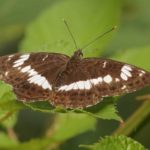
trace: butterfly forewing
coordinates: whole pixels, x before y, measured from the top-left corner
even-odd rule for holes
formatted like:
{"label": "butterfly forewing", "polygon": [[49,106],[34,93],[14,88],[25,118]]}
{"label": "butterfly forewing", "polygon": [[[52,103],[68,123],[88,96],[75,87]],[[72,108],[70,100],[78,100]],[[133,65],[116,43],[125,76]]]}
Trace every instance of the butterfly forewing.
{"label": "butterfly forewing", "polygon": [[29,101],[46,99],[50,99],[52,94],[53,82],[55,82],[55,80],[57,76],[68,60],[70,58],[64,55],[51,53],[52,54],[46,53],[32,53],[30,54],[18,54],[0,57],[0,67],[2,79],[3,80],[7,83],[11,84],[13,87],[13,89],[19,100]]}

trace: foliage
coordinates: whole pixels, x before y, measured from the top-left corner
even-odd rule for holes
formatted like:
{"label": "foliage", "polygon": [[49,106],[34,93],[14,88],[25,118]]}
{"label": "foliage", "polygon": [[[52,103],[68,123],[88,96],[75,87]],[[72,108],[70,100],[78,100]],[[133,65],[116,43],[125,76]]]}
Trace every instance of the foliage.
{"label": "foliage", "polygon": [[[98,32],[101,33],[111,28],[117,24],[120,14],[120,9],[121,5],[119,0],[115,0],[109,1],[108,0],[104,1],[94,0],[94,4],[92,0],[84,0],[80,1],[80,0],[75,1],[71,0],[67,0],[56,4],[56,5],[51,6],[51,9],[49,9],[44,12],[38,17],[36,21],[32,22],[30,26],[27,28],[27,32],[26,37],[23,42],[21,48],[24,52],[35,51],[40,51],[40,50],[52,52],[58,52],[70,55],[74,52],[75,49],[67,30],[66,29],[62,19],[66,19],[74,35],[78,45],[80,48],[84,46],[89,41],[99,35]],[[96,42],[87,48],[85,52],[85,56],[97,56],[101,54],[103,50],[104,44],[105,46],[111,36],[107,36],[102,39],[101,38],[102,42]],[[91,7],[85,7],[85,5],[89,6]],[[92,48],[92,53],[91,51]]]}
{"label": "foliage", "polygon": [[[150,65],[148,62],[150,54],[150,47],[144,33],[150,32],[147,27],[150,23],[147,18],[143,19],[143,16],[148,11],[144,9],[143,14],[139,15],[142,19],[142,21],[137,17],[134,18],[135,23],[129,21],[139,5],[141,8],[147,8],[145,0],[142,3],[138,0],[134,0],[138,3],[128,1],[124,2],[121,0],[104,1],[96,0],[70,0],[62,1],[64,0],[43,0],[42,2],[39,0],[0,0],[0,28],[0,52],[1,54],[14,52],[14,50],[9,50],[15,47],[20,47],[20,52],[35,52],[42,51],[63,53],[71,56],[75,49],[71,38],[66,29],[62,19],[66,19],[78,45],[81,48],[91,40],[101,33],[102,33],[116,25],[119,25],[119,22],[125,22],[115,33],[115,38],[112,39],[114,32],[102,38],[100,42],[97,41],[84,50],[84,56],[86,57],[97,56],[107,56],[113,59],[136,65],[147,70],[150,70]],[[119,114],[116,106],[120,99],[120,97],[114,98],[106,98],[100,103],[95,106],[82,110],[83,109],[68,110],[61,108],[55,108],[47,102],[28,103],[24,103],[17,101],[15,96],[12,91],[12,87],[0,81],[0,149],[9,150],[14,150],[19,149],[23,150],[27,149],[31,150],[56,149],[64,149],[63,146],[67,143],[67,149],[75,149],[66,141],[73,139],[74,143],[76,143],[76,138],[80,141],[78,145],[83,143],[80,140],[85,135],[86,143],[80,147],[93,150],[101,149],[122,150],[128,149],[145,150],[144,146],[132,139],[123,135],[107,136],[101,139],[98,143],[90,144],[97,140],[90,135],[94,133],[98,138],[103,135],[98,131],[100,118],[107,121],[114,120],[119,121],[121,125],[115,133],[126,134],[124,129],[128,129],[128,119],[122,127],[123,121]],[[30,140],[22,142],[18,139],[14,129],[14,127],[18,124],[19,116],[18,118],[19,110],[28,109],[46,114],[55,117],[51,124],[45,125],[46,130],[41,137],[33,138]],[[148,102],[144,102],[142,109],[137,109],[133,115],[129,116],[129,119],[133,118],[130,122],[133,128],[128,134],[129,135],[133,132],[134,128],[138,127],[143,123],[136,117],[136,122],[132,116],[139,116],[139,112],[147,115],[141,115],[142,121],[146,120],[150,112],[150,110],[146,106]],[[141,26],[141,22],[143,22],[144,26],[143,32],[137,31]],[[127,19],[128,13],[132,15]],[[140,35],[144,38],[136,37]],[[150,36],[146,33],[146,37]],[[107,130],[106,126],[105,129],[100,130]],[[136,33],[134,30],[135,26]]]}
{"label": "foliage", "polygon": [[125,150],[129,149],[134,150],[146,150],[141,144],[136,141],[135,141],[132,139],[122,135],[116,136],[117,135],[113,136],[107,136],[99,141],[99,142],[92,145],[86,146],[87,145],[81,147],[84,147],[90,150],[111,150],[109,149],[114,150]]}

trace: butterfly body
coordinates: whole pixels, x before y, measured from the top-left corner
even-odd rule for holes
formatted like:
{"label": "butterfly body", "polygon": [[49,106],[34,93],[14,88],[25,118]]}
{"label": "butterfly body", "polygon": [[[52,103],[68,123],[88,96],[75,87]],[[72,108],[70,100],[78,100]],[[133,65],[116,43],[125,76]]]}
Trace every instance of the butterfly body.
{"label": "butterfly body", "polygon": [[150,73],[144,70],[134,66],[120,62],[108,59],[92,58],[83,58],[82,50],[77,50],[72,57],[66,55],[55,53],[46,53],[42,52],[40,53],[18,54],[4,56],[0,57],[0,79],[4,81],[12,86],[15,93],[18,98],[18,100],[28,102],[43,100],[48,100],[52,104],[56,106],[62,106],[66,108],[83,108],[91,106],[101,101],[104,97],[120,95],[125,93],[129,93],[150,85]]}

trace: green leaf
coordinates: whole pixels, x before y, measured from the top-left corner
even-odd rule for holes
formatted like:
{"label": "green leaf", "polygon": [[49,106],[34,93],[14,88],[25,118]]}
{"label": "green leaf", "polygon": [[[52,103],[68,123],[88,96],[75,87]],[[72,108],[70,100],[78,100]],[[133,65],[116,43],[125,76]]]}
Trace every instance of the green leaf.
{"label": "green leaf", "polygon": [[23,103],[16,101],[16,97],[14,93],[12,92],[12,88],[11,86],[7,84],[2,82],[1,80],[0,82],[0,91],[1,89],[0,96],[0,100],[1,98],[0,103],[0,110],[6,111],[10,110],[8,111],[11,111],[17,110],[24,107]]}
{"label": "green leaf", "polygon": [[[25,26],[37,16],[45,9],[54,3],[54,0],[42,0],[42,2],[41,4],[41,0],[1,0],[0,3],[0,44],[0,51],[2,48],[3,52],[1,53],[4,54],[8,52],[9,47],[15,44],[23,35],[25,28]],[[34,7],[34,12],[33,9],[33,5]],[[5,49],[7,50],[4,51],[4,48]],[[56,3],[56,0],[55,1]]]}
{"label": "green leaf", "polygon": [[[46,11],[35,21],[30,25],[27,31],[26,37],[23,42],[21,48],[25,52],[37,51],[60,52],[66,54],[71,55],[75,49],[73,42],[62,20],[64,18],[67,20],[72,32],[74,35],[78,45],[80,48],[86,44],[101,33],[111,28],[117,24],[120,15],[121,5],[121,0],[113,0],[111,1],[107,0],[103,1],[95,0],[93,4],[93,0],[67,0],[65,1],[60,1],[51,7]],[[103,50],[102,49],[108,42],[111,36],[109,34],[101,39],[101,41],[97,41],[87,48],[85,52],[87,56],[95,56],[100,55]]]}
{"label": "green leaf", "polygon": [[[12,25],[17,24],[27,24],[29,22],[38,15],[45,9],[51,5],[54,1],[55,0],[42,0],[42,2],[41,4],[41,0],[1,0],[0,3],[0,17],[1,23],[0,21],[0,26]],[[33,5],[34,7],[34,12],[33,9]]]}
{"label": "green leaf", "polygon": [[118,135],[120,136],[114,135],[116,136],[107,136],[99,141],[99,142],[92,145],[82,145],[80,146],[90,150],[146,150],[148,149],[144,148],[145,147],[136,141],[130,138],[123,135]]}
{"label": "green leaf", "polygon": [[14,25],[8,25],[4,27],[1,27],[0,30],[0,48],[2,47],[2,51],[4,49],[3,47],[5,47],[5,45],[6,45],[10,42],[11,43],[15,42],[14,43],[23,35],[24,27],[22,25],[16,24]]}
{"label": "green leaf", "polygon": [[135,65],[140,67],[144,69],[150,70],[149,55],[150,57],[150,46],[146,46],[146,47],[137,48],[127,49],[123,52],[119,52],[115,55],[112,58],[116,60],[123,61],[127,63]]}
{"label": "green leaf", "polygon": [[[75,136],[76,135],[80,134],[88,130],[93,130],[95,129],[96,119],[88,115],[84,114],[77,114],[70,112],[69,113],[63,114],[61,114],[57,115],[56,119],[54,124],[55,124],[53,129],[50,129],[49,133],[52,134],[52,138],[56,140],[62,140],[62,141],[70,138]],[[53,130],[53,135],[52,133]],[[83,121],[84,119],[84,123]]]}
{"label": "green leaf", "polygon": [[0,124],[7,128],[11,128],[15,126],[13,125],[15,125],[17,121],[17,117],[18,115],[16,114],[19,114],[13,111],[9,111],[5,112],[7,111],[1,111],[0,109]]}
{"label": "green leaf", "polygon": [[1,122],[4,126],[8,127],[12,127],[15,124],[17,115],[18,114],[14,113],[25,106],[23,104],[16,101],[16,96],[11,92],[12,88],[11,86],[2,82],[0,82],[0,92],[1,90],[0,95],[0,124]]}
{"label": "green leaf", "polygon": [[[44,137],[40,139],[36,139],[13,146],[11,146],[9,150],[14,150],[18,149],[25,150],[29,148],[33,150],[39,150],[56,148],[58,146],[63,142],[68,139],[89,130],[93,130],[95,128],[96,120],[94,118],[84,114],[79,114],[77,115],[73,113],[66,113],[68,114],[63,114],[57,115],[56,119],[53,125],[53,128],[50,128],[47,132],[47,137]],[[84,123],[83,121],[84,119]]]}
{"label": "green leaf", "polygon": [[121,18],[121,23],[119,27],[118,25],[117,33],[114,39],[111,43],[107,48],[106,52],[109,54],[112,53],[116,51],[124,51],[124,49],[139,47],[142,47],[146,45],[149,45],[150,34],[150,30],[149,25],[150,27],[150,22],[149,15],[146,14],[150,14],[150,8],[149,10],[150,1],[145,0],[144,2],[140,0],[130,1],[132,0],[125,0],[123,4],[123,12]]}
{"label": "green leaf", "polygon": [[80,111],[88,114],[94,117],[104,119],[110,120],[113,119],[118,121],[122,121],[121,117],[119,115],[114,103],[113,98],[105,98],[103,101],[96,105],[92,107],[90,107],[84,110],[80,110]]}
{"label": "green leaf", "polygon": [[112,98],[107,98],[103,100],[103,101],[96,105],[85,109],[77,109],[69,110],[57,107],[56,108],[51,106],[48,102],[43,102],[29,103],[25,103],[25,105],[36,111],[46,112],[57,113],[68,113],[72,112],[76,113],[76,115],[84,113],[95,118],[108,119],[108,120],[113,119],[119,121],[121,121],[122,120],[120,116],[119,116],[115,106],[115,104]]}
{"label": "green leaf", "polygon": [[13,146],[15,146],[19,143],[18,142],[12,139],[5,134],[1,132],[0,135],[0,149],[3,150],[7,149],[8,147],[8,149]]}

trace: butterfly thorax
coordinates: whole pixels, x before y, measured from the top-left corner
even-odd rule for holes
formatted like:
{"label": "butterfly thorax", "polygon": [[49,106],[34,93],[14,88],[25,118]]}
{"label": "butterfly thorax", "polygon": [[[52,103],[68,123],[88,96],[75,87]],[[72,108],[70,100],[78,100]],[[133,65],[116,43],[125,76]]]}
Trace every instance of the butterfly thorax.
{"label": "butterfly thorax", "polygon": [[83,59],[82,58],[83,54],[81,50],[80,49],[76,51],[75,51],[73,55],[68,61],[61,72],[60,72],[55,81],[55,84],[54,84],[56,88],[69,82],[70,84],[71,80],[70,76],[68,81],[68,76],[66,75],[71,74],[73,75],[78,73],[76,72],[78,72],[80,67],[80,63],[81,63]]}
{"label": "butterfly thorax", "polygon": [[65,67],[64,73],[65,72],[67,71],[68,72],[72,71],[71,72],[76,70],[80,65],[78,64],[80,64],[82,59],[83,59],[83,55],[82,50],[78,49],[78,50],[74,52],[74,53],[67,63]]}

